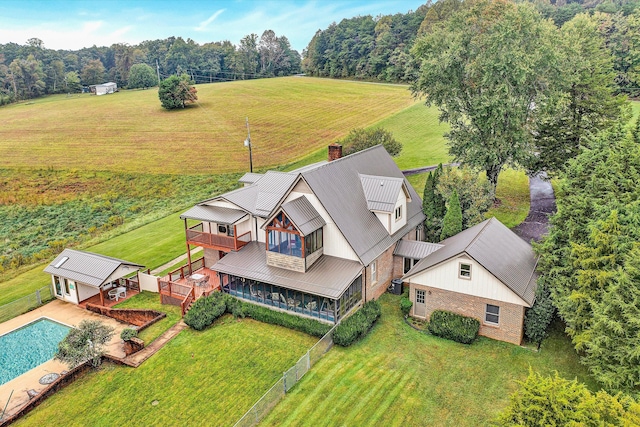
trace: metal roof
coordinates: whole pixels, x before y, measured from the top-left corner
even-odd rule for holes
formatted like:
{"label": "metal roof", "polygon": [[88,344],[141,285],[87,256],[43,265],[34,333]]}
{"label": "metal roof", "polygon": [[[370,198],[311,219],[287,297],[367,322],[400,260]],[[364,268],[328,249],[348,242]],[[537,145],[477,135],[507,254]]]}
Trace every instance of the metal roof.
{"label": "metal roof", "polygon": [[248,215],[245,211],[241,210],[217,206],[201,205],[197,205],[180,215],[180,219],[192,219],[217,223],[222,224],[233,224]]}
{"label": "metal roof", "polygon": [[298,231],[304,236],[305,236],[324,226],[326,222],[309,201],[306,197],[302,196],[282,205],[282,210],[293,223]]}
{"label": "metal roof", "polygon": [[537,258],[531,246],[510,230],[495,218],[491,218],[441,242],[443,246],[420,261],[402,278],[406,279],[412,277],[421,272],[456,256],[465,253],[476,261],[530,305],[534,302],[537,276],[536,272]]}
{"label": "metal roof", "polygon": [[264,176],[263,174],[253,173],[250,172],[245,174],[239,179],[239,183],[243,183],[252,184],[256,182]]}
{"label": "metal roof", "polygon": [[279,286],[328,298],[337,299],[361,273],[363,266],[358,262],[325,255],[321,257],[304,273],[289,270],[267,265],[266,260],[266,252],[264,244],[255,241],[248,244],[239,251],[228,254],[211,267],[212,270]]}
{"label": "metal roof", "polygon": [[[70,249],[64,249],[44,271],[48,273],[66,278],[96,287],[101,285],[122,265],[142,269],[144,266],[127,261],[98,254]],[[68,259],[63,262],[64,257]],[[55,265],[59,265],[58,269]]]}
{"label": "metal roof", "polygon": [[433,243],[411,240],[403,240],[398,241],[397,245],[394,251],[394,255],[413,259],[420,260],[437,250],[443,247],[443,245]]}
{"label": "metal roof", "polygon": [[394,178],[383,176],[376,176],[359,174],[360,179],[369,210],[389,213],[393,212],[399,193],[402,189],[403,179],[399,178]]}
{"label": "metal roof", "polygon": [[323,165],[328,163],[327,159],[322,161],[318,162],[295,169],[290,173],[300,173],[309,171]]}
{"label": "metal roof", "polygon": [[[382,146],[378,145],[351,155],[338,159],[302,173],[303,177],[364,265],[368,265],[394,244],[403,236],[423,222],[424,218],[420,199],[414,189],[410,186],[393,160]],[[367,202],[359,174],[397,178],[404,182],[411,199],[407,204],[407,224],[391,236],[369,208]]]}
{"label": "metal roof", "polygon": [[219,197],[232,203],[251,213],[256,216],[264,218],[271,214],[296,179],[298,175],[288,173],[272,171],[267,171],[264,176],[253,184],[224,194]]}

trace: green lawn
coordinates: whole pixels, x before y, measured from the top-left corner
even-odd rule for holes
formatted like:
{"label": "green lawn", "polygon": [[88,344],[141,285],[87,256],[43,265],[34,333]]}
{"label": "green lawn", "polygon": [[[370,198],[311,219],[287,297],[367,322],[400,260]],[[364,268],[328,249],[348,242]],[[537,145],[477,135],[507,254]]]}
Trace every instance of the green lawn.
{"label": "green lawn", "polygon": [[229,426],[239,419],[317,340],[312,337],[280,327],[261,323],[248,319],[236,321],[228,314],[202,333],[186,329],[137,369],[106,364],[100,371],[92,372],[50,397],[42,405],[15,424],[22,426],[184,426]]}
{"label": "green lawn", "polygon": [[144,341],[146,346],[181,319],[181,311],[180,307],[160,303],[160,298],[159,294],[147,291],[144,291],[116,305],[115,308],[134,309],[148,309],[166,313],[166,317],[140,332],[138,337]]}
{"label": "green lawn", "polygon": [[[498,199],[501,201],[501,205],[488,211],[486,215],[488,218],[494,216],[509,228],[514,227],[522,222],[526,217],[528,213],[530,205],[529,186],[528,178],[524,171],[510,169],[506,169],[499,175],[498,185],[496,191]],[[427,173],[412,175],[407,178],[417,192],[422,197],[427,176]]]}
{"label": "green lawn", "polygon": [[[152,269],[186,252],[184,229],[184,224],[179,218],[180,213],[176,213],[91,247],[86,249],[90,251],[127,260],[144,265]],[[5,304],[26,295],[33,293],[37,289],[50,284],[50,276],[42,271],[48,264],[42,264],[5,282],[0,282],[0,305]]]}
{"label": "green lawn", "polygon": [[424,334],[413,329],[404,323],[398,307],[399,297],[386,294],[381,297],[383,309],[382,317],[368,337],[349,348],[334,347],[275,408],[261,425],[315,426],[486,426],[508,402],[508,397],[517,387],[517,380],[525,380],[530,367],[536,371],[546,374],[556,370],[565,378],[577,378],[593,387],[594,383],[579,363],[568,339],[557,329],[543,345],[540,353],[509,344],[483,338],[468,346]]}

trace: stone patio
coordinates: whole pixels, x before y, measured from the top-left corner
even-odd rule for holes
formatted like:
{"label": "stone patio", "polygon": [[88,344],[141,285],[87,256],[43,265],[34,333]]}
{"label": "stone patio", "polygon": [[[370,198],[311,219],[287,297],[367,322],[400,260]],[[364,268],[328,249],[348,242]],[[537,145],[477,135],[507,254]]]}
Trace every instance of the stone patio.
{"label": "stone patio", "polygon": [[[120,338],[120,333],[127,325],[110,318],[89,311],[72,304],[58,300],[54,300],[49,303],[32,311],[0,324],[0,336],[42,317],[46,317],[70,326],[76,326],[83,320],[99,320],[106,324],[115,328],[115,334],[107,346],[106,351],[110,355],[121,358],[125,356],[122,342]],[[67,365],[51,360],[0,386],[0,413],[4,408],[13,390],[6,415],[10,415],[29,400],[27,391],[32,389],[38,392],[42,390],[47,386],[39,383],[40,378],[51,373],[60,373],[64,370],[68,370]]]}

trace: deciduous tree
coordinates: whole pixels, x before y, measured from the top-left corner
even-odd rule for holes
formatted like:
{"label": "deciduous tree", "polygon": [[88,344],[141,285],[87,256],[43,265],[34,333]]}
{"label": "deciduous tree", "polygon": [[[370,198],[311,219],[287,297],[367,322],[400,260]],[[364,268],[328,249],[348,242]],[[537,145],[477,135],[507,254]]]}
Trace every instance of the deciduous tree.
{"label": "deciduous tree", "polygon": [[83,68],[81,73],[81,77],[83,84],[88,85],[95,85],[104,83],[105,73],[105,68],[102,62],[98,59],[93,59],[88,62]]}
{"label": "deciduous tree", "polygon": [[543,105],[551,91],[549,79],[556,74],[553,24],[542,19],[531,5],[523,3],[518,4],[500,0],[471,0],[445,22],[434,26],[431,31],[416,40],[412,53],[420,64],[419,78],[411,85],[414,96],[425,96],[427,105],[436,105],[440,112],[440,120],[450,124],[451,130],[446,136],[449,141],[449,152],[458,160],[468,165],[485,171],[494,195],[499,173],[505,165],[525,163],[532,152],[531,126],[535,119],[536,107]]}
{"label": "deciduous tree", "polygon": [[377,145],[383,145],[384,147],[391,156],[398,156],[402,149],[402,144],[396,140],[391,132],[382,128],[369,129],[357,128],[351,130],[347,136],[336,142],[344,146],[344,155],[349,155]]}
{"label": "deciduous tree", "polygon": [[477,172],[465,167],[458,168],[448,168],[441,173],[436,186],[436,190],[441,196],[443,200],[449,200],[453,192],[457,192],[460,203],[462,214],[462,230],[466,229],[481,222],[485,219],[485,214],[493,204],[491,189],[487,181],[481,178]]}
{"label": "deciduous tree", "polygon": [[136,64],[131,67],[129,75],[128,86],[130,88],[144,88],[144,89],[158,85],[157,77],[156,73],[153,68],[146,64]]}
{"label": "deciduous tree", "polygon": [[159,96],[162,106],[167,109],[185,108],[187,102],[194,102],[198,99],[196,95],[197,91],[195,87],[191,86],[192,82],[187,74],[183,74],[179,76],[171,76],[160,83],[159,92]]}
{"label": "deciduous tree", "polygon": [[82,320],[77,328],[72,328],[64,339],[59,343],[55,358],[73,368],[87,361],[91,361],[92,365],[96,367],[100,365],[102,357],[104,353],[104,346],[110,340],[114,333],[114,329],[96,320]]}

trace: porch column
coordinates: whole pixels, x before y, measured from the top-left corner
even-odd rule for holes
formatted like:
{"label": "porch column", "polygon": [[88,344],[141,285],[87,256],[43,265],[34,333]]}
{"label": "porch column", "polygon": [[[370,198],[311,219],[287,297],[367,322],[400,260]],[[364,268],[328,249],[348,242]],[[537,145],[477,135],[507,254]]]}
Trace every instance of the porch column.
{"label": "porch column", "polygon": [[184,219],[185,229],[185,234],[187,251],[189,270],[189,275],[193,274],[192,271],[191,259],[190,252],[190,246],[188,242],[188,238],[187,233],[188,229],[187,218]]}
{"label": "porch column", "polygon": [[100,285],[99,290],[101,305],[104,306],[105,306],[103,291],[102,285],[101,287]]}

